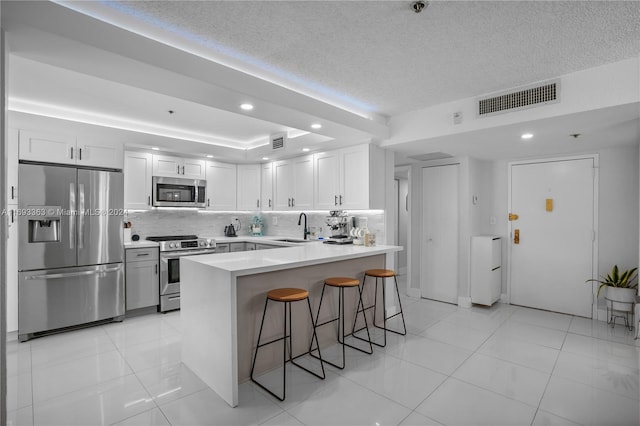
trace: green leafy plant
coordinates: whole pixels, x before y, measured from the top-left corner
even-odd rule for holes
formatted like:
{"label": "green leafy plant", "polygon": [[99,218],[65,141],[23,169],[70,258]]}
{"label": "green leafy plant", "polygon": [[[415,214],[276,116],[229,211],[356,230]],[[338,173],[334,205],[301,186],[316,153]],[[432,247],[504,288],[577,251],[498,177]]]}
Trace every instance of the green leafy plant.
{"label": "green leafy plant", "polygon": [[630,288],[637,288],[638,285],[636,272],[638,268],[637,267],[624,271],[620,273],[618,266],[614,265],[610,273],[605,276],[601,276],[600,279],[590,279],[585,282],[590,282],[594,281],[600,283],[597,295],[599,295],[603,287]]}

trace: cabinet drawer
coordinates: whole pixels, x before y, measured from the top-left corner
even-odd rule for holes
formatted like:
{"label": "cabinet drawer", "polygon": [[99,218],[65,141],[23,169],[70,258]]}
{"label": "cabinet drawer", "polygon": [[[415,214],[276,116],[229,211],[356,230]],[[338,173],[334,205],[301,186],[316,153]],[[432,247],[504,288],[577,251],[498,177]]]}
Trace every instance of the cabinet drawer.
{"label": "cabinet drawer", "polygon": [[125,250],[125,254],[126,262],[144,261],[155,260],[159,260],[159,248],[155,247],[151,247],[147,248],[134,248]]}

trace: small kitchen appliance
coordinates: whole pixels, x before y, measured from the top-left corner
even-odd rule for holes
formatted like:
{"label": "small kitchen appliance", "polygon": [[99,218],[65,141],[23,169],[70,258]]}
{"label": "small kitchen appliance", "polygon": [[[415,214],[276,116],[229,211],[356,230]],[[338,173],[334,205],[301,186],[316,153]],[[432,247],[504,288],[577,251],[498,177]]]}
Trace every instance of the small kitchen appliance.
{"label": "small kitchen appliance", "polygon": [[253,216],[252,221],[250,225],[250,232],[252,236],[262,236],[263,234],[263,223],[262,219],[258,216]]}
{"label": "small kitchen appliance", "polygon": [[350,218],[344,210],[336,210],[334,211],[330,211],[330,215],[326,217],[326,222],[329,228],[330,236],[325,239],[324,243],[329,244],[349,244],[353,243],[353,239],[349,235],[351,228],[351,216]]}
{"label": "small kitchen appliance", "polygon": [[147,240],[158,242],[160,246],[160,311],[163,312],[180,308],[180,258],[186,256],[210,254],[215,253],[216,243],[214,239],[208,238],[199,238],[195,235],[176,235],[172,236],[163,236],[147,237]]}

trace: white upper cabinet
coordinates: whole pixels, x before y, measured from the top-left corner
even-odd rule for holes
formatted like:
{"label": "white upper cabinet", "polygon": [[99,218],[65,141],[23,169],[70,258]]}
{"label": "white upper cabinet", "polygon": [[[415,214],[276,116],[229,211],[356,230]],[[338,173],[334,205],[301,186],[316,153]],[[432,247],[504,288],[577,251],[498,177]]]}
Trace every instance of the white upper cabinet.
{"label": "white upper cabinet", "polygon": [[237,165],[237,210],[259,210],[261,207],[260,203],[261,193],[261,164],[254,164],[244,165]]}
{"label": "white upper cabinet", "polygon": [[273,191],[273,163],[260,164],[261,168],[261,210],[273,210],[274,206]]}
{"label": "white upper cabinet", "polygon": [[314,168],[313,155],[298,157],[293,159],[274,162],[274,188],[275,210],[301,210],[313,208],[313,192]]}
{"label": "white upper cabinet", "polygon": [[7,176],[6,174],[7,182],[7,205],[18,204],[18,148],[19,130],[10,128],[8,131],[8,138],[6,146],[6,164]]}
{"label": "white upper cabinet", "polygon": [[383,208],[383,199],[384,157],[378,147],[367,145],[357,145],[352,147],[321,153],[314,154],[315,170],[314,204],[316,209],[360,209]]}
{"label": "white upper cabinet", "polygon": [[207,199],[207,210],[230,211],[236,210],[236,199],[237,195],[236,188],[236,172],[237,166],[233,164],[206,161]]}
{"label": "white upper cabinet", "polygon": [[124,159],[124,209],[145,210],[151,208],[152,190],[152,154],[133,152],[125,152]]}
{"label": "white upper cabinet", "polygon": [[123,169],[123,151],[122,144],[118,142],[99,140],[94,140],[88,137],[75,138],[75,136],[20,130],[19,135],[19,159],[24,160],[53,163],[80,165],[117,169]]}
{"label": "white upper cabinet", "polygon": [[190,178],[193,179],[206,179],[206,160],[187,158],[159,155],[153,155],[153,176]]}

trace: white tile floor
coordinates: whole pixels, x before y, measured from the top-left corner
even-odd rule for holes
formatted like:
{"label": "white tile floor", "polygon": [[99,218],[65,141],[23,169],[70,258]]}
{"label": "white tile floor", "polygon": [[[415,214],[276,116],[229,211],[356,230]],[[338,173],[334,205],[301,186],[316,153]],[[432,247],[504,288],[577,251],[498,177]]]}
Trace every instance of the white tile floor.
{"label": "white tile floor", "polygon": [[[375,348],[371,357],[348,349],[345,370],[327,367],[327,378],[323,381],[288,365],[287,399],[281,403],[249,382],[240,386],[240,406],[233,410],[181,363],[181,336],[180,313],[155,314],[127,319],[122,322],[22,342],[8,342],[8,425],[330,425],[572,425],[640,425],[640,342],[620,324],[612,329],[602,322],[501,304],[488,308],[463,309],[440,303],[403,297],[408,331],[406,338],[389,333],[387,348]],[[332,356],[328,347],[324,355]]]}

